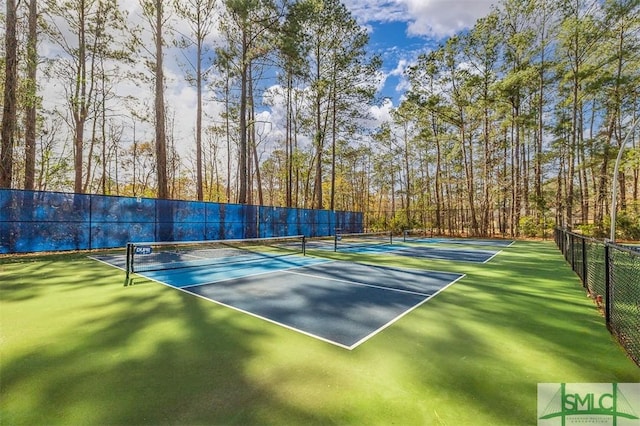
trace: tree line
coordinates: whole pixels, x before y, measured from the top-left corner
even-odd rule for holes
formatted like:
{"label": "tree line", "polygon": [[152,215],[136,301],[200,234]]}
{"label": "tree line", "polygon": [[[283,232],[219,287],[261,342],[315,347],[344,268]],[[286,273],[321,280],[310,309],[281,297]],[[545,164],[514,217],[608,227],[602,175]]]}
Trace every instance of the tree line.
{"label": "tree line", "polygon": [[[476,24],[469,32],[449,39],[437,50],[423,54],[407,73],[411,84],[406,100],[396,111],[395,127],[380,134],[382,139],[400,146],[408,159],[403,174],[406,186],[403,206],[410,212],[410,203],[416,203],[417,211],[434,210],[430,216],[431,226],[441,231],[445,226],[442,211],[463,207],[465,227],[473,234],[498,233],[508,235],[535,234],[547,222],[570,227],[580,225],[593,234],[603,235],[610,216],[612,172],[616,156],[628,134],[636,135],[633,125],[640,114],[640,3],[636,0],[611,0],[515,1],[507,0]],[[634,239],[640,239],[640,154],[635,137],[634,143],[625,154],[618,180],[625,232]]]}
{"label": "tree line", "polygon": [[[628,238],[640,239],[640,150],[633,126],[640,114],[640,0],[502,0],[472,28],[443,41],[436,49],[426,49],[404,73],[408,88],[399,105],[375,98],[382,78],[382,57],[368,52],[369,35],[340,0],[139,0],[131,13],[116,0],[21,1],[7,0],[3,18],[4,44],[0,82],[4,97],[0,153],[0,187],[191,199],[293,207],[365,211],[369,229],[426,228],[432,232],[514,236],[542,234],[549,225],[578,226],[594,234],[603,234],[608,225],[614,162],[625,139],[631,133],[618,176],[621,230]],[[195,116],[174,110],[166,99],[166,56],[178,54],[182,76],[195,93]],[[370,112],[373,105],[391,109],[391,119],[375,125]],[[192,128],[190,135],[177,131],[187,120]]]}

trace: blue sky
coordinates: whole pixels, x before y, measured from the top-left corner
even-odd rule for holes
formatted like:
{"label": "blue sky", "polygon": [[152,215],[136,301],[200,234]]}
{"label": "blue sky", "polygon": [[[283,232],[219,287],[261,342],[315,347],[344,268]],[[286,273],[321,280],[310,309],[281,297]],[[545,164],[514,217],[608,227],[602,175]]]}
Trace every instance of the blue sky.
{"label": "blue sky", "polygon": [[391,98],[395,106],[404,92],[402,72],[408,65],[412,64],[420,53],[427,52],[435,48],[448,37],[473,26],[476,20],[488,14],[496,0],[342,0],[359,23],[368,29],[370,36],[370,52],[382,55],[384,63],[383,70],[386,78],[384,86],[379,96]]}
{"label": "blue sky", "polygon": [[370,35],[370,42],[369,46],[372,53],[381,55],[383,59],[383,71],[386,77],[384,85],[379,97],[383,98],[388,97],[396,104],[404,91],[402,73],[406,67],[414,61],[420,53],[426,52],[437,47],[439,39],[414,36],[406,34],[407,23],[402,22],[372,22],[373,31]]}

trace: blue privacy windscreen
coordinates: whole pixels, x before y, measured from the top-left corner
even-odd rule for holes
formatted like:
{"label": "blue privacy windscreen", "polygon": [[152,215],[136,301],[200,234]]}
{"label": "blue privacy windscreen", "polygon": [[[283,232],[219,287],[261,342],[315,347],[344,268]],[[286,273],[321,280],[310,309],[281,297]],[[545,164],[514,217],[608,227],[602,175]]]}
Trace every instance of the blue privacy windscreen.
{"label": "blue privacy windscreen", "polygon": [[189,201],[49,192],[0,189],[0,253],[10,253],[94,249],[124,247],[127,242],[168,241],[192,241],[302,235],[309,237],[334,235],[335,228],[348,229],[352,232],[363,232],[363,214],[359,212],[349,212]]}

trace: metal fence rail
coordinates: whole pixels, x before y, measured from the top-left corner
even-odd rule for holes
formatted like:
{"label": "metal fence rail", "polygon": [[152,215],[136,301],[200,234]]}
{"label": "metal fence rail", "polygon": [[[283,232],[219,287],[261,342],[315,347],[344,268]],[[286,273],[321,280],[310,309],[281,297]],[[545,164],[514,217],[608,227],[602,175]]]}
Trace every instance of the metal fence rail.
{"label": "metal fence rail", "polygon": [[556,244],[581,280],[585,289],[603,311],[607,327],[624,348],[629,356],[640,366],[640,252],[630,247],[586,237],[557,227],[554,234]]}

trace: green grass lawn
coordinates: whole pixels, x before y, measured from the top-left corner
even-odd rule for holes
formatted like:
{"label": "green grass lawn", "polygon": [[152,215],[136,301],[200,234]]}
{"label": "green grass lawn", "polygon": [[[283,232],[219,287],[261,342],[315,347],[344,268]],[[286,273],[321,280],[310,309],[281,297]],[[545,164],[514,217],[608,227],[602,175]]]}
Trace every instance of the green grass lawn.
{"label": "green grass lawn", "polygon": [[580,283],[552,242],[517,242],[486,264],[437,261],[391,256],[323,253],[335,258],[468,274],[461,280],[352,351],[344,349],[141,278],[126,288],[124,273],[78,253],[0,259],[0,425],[226,424],[536,425],[537,383],[640,382],[640,368],[628,359],[606,329],[602,316],[585,294]]}

